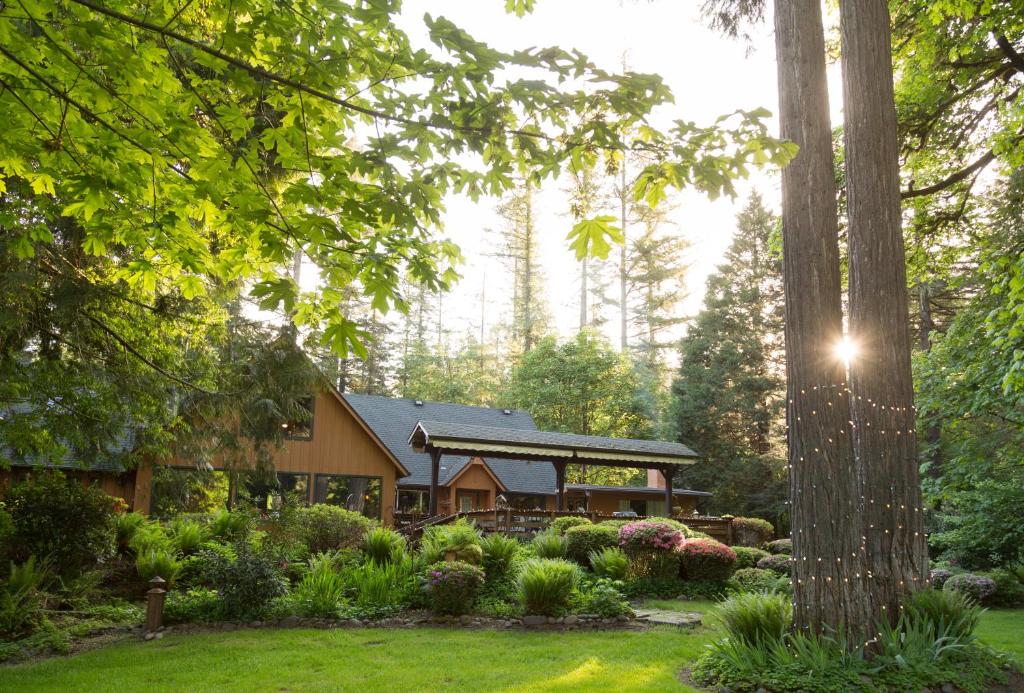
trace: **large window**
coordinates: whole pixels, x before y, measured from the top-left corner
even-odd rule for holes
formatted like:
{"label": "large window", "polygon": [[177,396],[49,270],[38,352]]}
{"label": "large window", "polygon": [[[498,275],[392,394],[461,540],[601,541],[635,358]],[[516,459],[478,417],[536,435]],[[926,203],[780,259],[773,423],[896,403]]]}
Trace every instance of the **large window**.
{"label": "large window", "polygon": [[278,472],[268,479],[250,478],[246,484],[247,495],[253,504],[262,510],[278,510],[286,502],[308,503],[309,497],[309,481],[310,477],[309,473]]}
{"label": "large window", "polygon": [[619,511],[632,511],[642,516],[664,516],[664,500],[655,500],[619,499]]}
{"label": "large window", "polygon": [[377,477],[345,476],[339,475],[319,475],[315,476],[314,502],[335,505],[360,513],[368,518],[381,519],[381,479]]}
{"label": "large window", "polygon": [[285,436],[290,439],[311,440],[313,432],[314,408],[314,400],[313,396],[308,396],[297,399],[295,416],[290,417],[282,426],[285,432]]}

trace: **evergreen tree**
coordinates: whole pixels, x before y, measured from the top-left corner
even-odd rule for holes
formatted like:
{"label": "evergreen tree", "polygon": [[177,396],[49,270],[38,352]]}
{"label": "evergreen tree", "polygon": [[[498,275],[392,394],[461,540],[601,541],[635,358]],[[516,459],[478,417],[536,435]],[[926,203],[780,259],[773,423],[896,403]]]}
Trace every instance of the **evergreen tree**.
{"label": "evergreen tree", "polygon": [[787,490],[782,478],[785,454],[782,426],[784,371],[782,348],[782,293],[778,222],[755,192],[737,218],[737,232],[723,263],[709,279],[703,308],[693,321],[681,345],[681,365],[673,385],[675,422],[680,438],[706,457],[704,462],[680,471],[680,482],[715,493],[706,506],[709,511],[770,517],[783,524]]}
{"label": "evergreen tree", "polygon": [[519,353],[529,351],[538,339],[546,334],[549,328],[549,318],[545,298],[544,278],[540,262],[539,242],[534,207],[534,187],[529,179],[524,179],[521,185],[506,196],[496,210],[505,222],[503,233],[503,249],[500,256],[511,271],[513,277],[511,330],[514,349]]}

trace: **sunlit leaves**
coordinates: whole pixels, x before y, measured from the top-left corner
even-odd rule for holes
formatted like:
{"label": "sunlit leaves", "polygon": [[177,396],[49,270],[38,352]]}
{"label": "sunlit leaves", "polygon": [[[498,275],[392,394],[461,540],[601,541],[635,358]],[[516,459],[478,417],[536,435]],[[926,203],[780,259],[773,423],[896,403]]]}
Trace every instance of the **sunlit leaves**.
{"label": "sunlit leaves", "polygon": [[624,236],[621,228],[615,225],[616,220],[614,216],[602,215],[588,219],[584,219],[575,224],[567,236],[570,243],[570,248],[575,251],[576,257],[579,261],[588,256],[603,259],[607,258],[613,243],[620,244],[624,242]]}

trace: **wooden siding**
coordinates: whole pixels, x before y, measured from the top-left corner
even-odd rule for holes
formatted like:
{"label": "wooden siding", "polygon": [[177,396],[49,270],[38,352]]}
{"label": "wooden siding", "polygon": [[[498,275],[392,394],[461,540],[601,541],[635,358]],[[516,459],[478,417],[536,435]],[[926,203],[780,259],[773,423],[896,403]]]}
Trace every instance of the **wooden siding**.
{"label": "wooden siding", "polygon": [[454,499],[454,510],[458,510],[458,498],[459,492],[477,492],[475,504],[474,509],[494,508],[496,496],[499,491],[494,477],[479,459],[473,459],[449,484],[449,499]]}

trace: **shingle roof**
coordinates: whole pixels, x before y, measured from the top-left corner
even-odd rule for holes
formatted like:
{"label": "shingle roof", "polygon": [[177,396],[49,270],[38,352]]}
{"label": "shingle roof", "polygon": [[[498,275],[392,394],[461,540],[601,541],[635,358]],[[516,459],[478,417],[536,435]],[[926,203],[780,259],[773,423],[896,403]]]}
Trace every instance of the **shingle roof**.
{"label": "shingle roof", "polygon": [[[412,450],[408,442],[409,434],[421,419],[438,419],[458,424],[474,424],[496,429],[528,431],[536,430],[536,426],[528,413],[520,410],[508,410],[424,401],[417,404],[417,400],[370,395],[343,394],[345,399],[363,420],[410,472],[410,476],[398,480],[398,486],[428,486],[430,482],[430,455]],[[486,462],[491,470],[512,493],[555,494],[555,474],[553,466],[548,462],[487,458]],[[439,483],[444,484],[468,463],[469,458],[465,456],[444,455],[441,459],[441,470]]]}
{"label": "shingle roof", "polygon": [[697,453],[681,443],[660,441],[600,437],[529,429],[511,429],[473,422],[429,418],[425,416],[417,423],[417,430],[425,433],[428,438],[529,447],[575,451],[582,457],[587,452],[633,454],[641,456],[665,457],[667,462],[672,458],[683,458],[694,459],[698,457]]}
{"label": "shingle roof", "polygon": [[[624,491],[640,493],[659,494],[664,495],[664,488],[652,487],[640,487],[618,486],[583,484],[565,484],[566,491],[605,491],[620,492]],[[705,497],[711,497],[713,494],[709,492],[673,488],[673,495],[681,495]]]}

